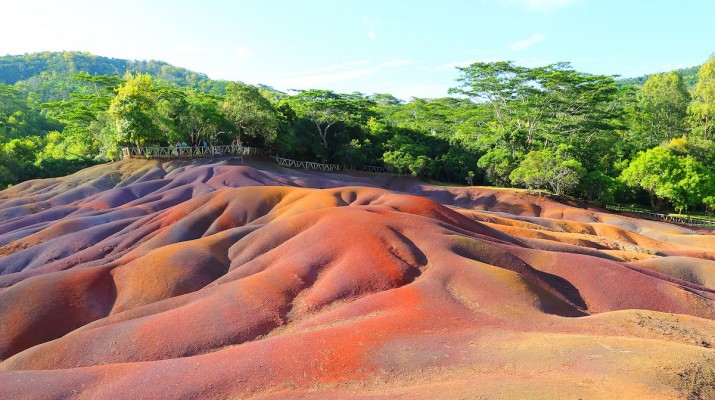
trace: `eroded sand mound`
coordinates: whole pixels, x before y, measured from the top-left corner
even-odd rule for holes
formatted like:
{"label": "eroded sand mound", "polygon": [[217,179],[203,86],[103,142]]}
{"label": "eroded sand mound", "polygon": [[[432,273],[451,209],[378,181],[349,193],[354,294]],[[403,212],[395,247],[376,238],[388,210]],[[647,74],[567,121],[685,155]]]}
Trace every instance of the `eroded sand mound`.
{"label": "eroded sand mound", "polygon": [[568,206],[513,190],[446,188],[423,185],[414,180],[383,175],[313,173],[287,170],[269,164],[160,162],[133,160],[92,168],[66,178],[27,182],[0,193],[0,398],[230,398],[257,397],[556,398],[715,398],[715,237],[711,233]]}

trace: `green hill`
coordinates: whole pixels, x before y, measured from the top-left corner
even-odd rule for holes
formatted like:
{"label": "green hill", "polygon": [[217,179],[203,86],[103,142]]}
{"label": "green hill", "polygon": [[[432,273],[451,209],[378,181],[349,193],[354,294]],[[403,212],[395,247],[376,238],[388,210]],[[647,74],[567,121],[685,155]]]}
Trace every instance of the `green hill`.
{"label": "green hill", "polygon": [[[697,76],[701,65],[691,67],[674,70],[682,76],[688,88],[693,89],[697,82]],[[624,86],[637,86],[639,87],[643,85],[650,75],[644,75],[639,77],[623,78],[617,80],[618,84],[623,87]],[[668,70],[663,72],[669,72]]]}
{"label": "green hill", "polygon": [[223,94],[227,82],[210,79],[207,75],[171,65],[165,62],[152,60],[146,61],[129,60],[104,57],[81,52],[43,52],[21,55],[9,55],[0,57],[0,83],[12,85],[29,95],[38,103],[50,101],[67,100],[70,93],[75,92],[79,83],[71,78],[74,74],[83,72],[92,75],[124,76],[127,72],[148,74],[163,81],[170,82],[182,87],[191,87],[208,93]]}

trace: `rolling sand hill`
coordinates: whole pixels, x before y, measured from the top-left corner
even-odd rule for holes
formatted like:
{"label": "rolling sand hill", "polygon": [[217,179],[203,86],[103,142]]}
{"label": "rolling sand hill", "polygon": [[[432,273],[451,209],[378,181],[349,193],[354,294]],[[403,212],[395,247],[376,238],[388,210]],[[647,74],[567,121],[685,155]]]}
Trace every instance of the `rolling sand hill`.
{"label": "rolling sand hill", "polygon": [[518,399],[715,398],[715,234],[569,206],[514,190],[430,187],[410,178],[356,173],[334,174],[287,170],[274,165],[227,160],[218,163],[132,160],[91,168],[65,178],[26,182],[0,193],[0,398],[86,399],[335,398],[430,398]]}

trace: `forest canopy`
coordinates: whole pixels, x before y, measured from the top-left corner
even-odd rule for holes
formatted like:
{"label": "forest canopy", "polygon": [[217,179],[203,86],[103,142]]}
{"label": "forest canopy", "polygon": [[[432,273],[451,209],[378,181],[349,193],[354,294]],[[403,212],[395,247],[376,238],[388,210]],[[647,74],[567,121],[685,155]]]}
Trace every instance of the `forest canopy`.
{"label": "forest canopy", "polygon": [[90,54],[67,52],[0,57],[0,188],[29,179],[65,174],[96,163],[118,160],[121,146],[172,145],[176,142],[226,144],[236,141],[291,158],[341,164],[347,167],[366,165],[381,166],[392,172],[459,184],[483,184],[540,189],[597,203],[640,203],[658,210],[712,210],[715,204],[715,59],[710,58],[701,67],[628,80],[576,71],[567,62],[529,68],[509,62],[474,63],[459,69],[459,77],[447,98],[400,100],[389,94],[340,93],[319,89],[282,93],[265,86],[213,80],[204,75],[156,61],[128,61],[95,56]]}

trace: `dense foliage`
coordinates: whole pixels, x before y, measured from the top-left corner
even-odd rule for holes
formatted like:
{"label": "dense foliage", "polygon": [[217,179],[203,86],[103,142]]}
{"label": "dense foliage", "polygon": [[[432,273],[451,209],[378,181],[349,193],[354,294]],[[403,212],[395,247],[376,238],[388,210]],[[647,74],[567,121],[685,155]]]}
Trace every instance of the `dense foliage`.
{"label": "dense foliage", "polygon": [[[697,75],[701,66],[692,66],[694,67],[683,68],[673,71],[682,77],[685,83],[689,89],[693,88],[697,82]],[[619,85],[623,87],[628,86],[641,86],[649,79],[651,75],[643,75],[643,76],[631,78],[619,78],[617,81]]]}
{"label": "dense foliage", "polygon": [[223,144],[238,142],[292,158],[342,164],[348,168],[364,165],[384,166],[388,171],[461,184],[488,184],[542,189],[599,203],[622,202],[650,204],[654,209],[701,210],[715,207],[715,145],[712,140],[715,121],[715,58],[685,78],[678,72],[653,75],[633,86],[610,77],[577,72],[567,62],[527,69],[510,62],[475,63],[459,70],[460,76],[451,92],[455,97],[402,101],[388,94],[337,93],[327,90],[305,90],[287,94],[266,87],[210,80],[204,75],[154,61],[144,62],[110,59],[82,53],[41,53],[28,55],[0,57],[0,182],[1,186],[28,179],[66,173],[97,162],[119,159],[121,146],[173,145],[177,142]]}

